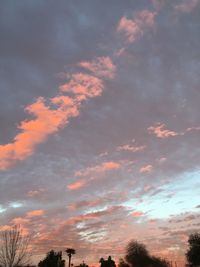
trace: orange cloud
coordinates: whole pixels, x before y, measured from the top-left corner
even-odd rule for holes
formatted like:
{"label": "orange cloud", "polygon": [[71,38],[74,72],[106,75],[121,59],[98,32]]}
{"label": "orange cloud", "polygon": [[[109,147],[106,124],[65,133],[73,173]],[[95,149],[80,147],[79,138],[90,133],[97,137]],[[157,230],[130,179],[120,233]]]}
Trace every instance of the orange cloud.
{"label": "orange cloud", "polygon": [[67,186],[68,189],[71,190],[76,190],[81,188],[85,186],[86,182],[87,181],[82,180],[78,180],[80,181],[77,181],[68,185]]}
{"label": "orange cloud", "polygon": [[111,79],[113,78],[115,73],[116,67],[113,63],[110,57],[97,57],[94,61],[88,62],[90,61],[84,61],[80,63],[79,62],[79,67],[80,66],[87,69],[93,73],[95,75],[101,77],[109,78]]}
{"label": "orange cloud", "polygon": [[150,173],[152,171],[153,167],[152,165],[146,165],[141,168],[140,169],[140,173]]}
{"label": "orange cloud", "polygon": [[133,42],[137,40],[141,35],[142,37],[143,32],[142,30],[137,23],[130,19],[125,18],[127,17],[122,17],[119,22],[117,29],[118,32],[120,32],[124,33],[125,37],[126,37],[128,42]]}
{"label": "orange cloud", "polygon": [[101,95],[103,88],[103,84],[102,80],[92,75],[85,74],[81,73],[75,73],[74,75],[73,73],[69,82],[59,87],[62,92],[69,92],[74,93],[77,97],[76,99],[81,101],[87,99],[85,98],[90,98],[95,97]]}
{"label": "orange cloud", "polygon": [[109,161],[107,162],[103,162],[102,164],[91,167],[86,168],[84,171],[78,171],[74,174],[77,176],[88,176],[98,174],[105,173],[103,172],[119,169],[121,166],[121,164],[117,162]]}
{"label": "orange cloud", "polygon": [[126,18],[128,17],[123,17],[121,18],[117,27],[117,31],[123,34],[124,34],[125,38],[126,38],[126,42],[130,43],[134,42],[140,38],[148,28],[152,28],[154,26],[155,20],[154,22],[155,18],[156,12],[152,12],[148,10],[142,10],[142,11],[135,13],[135,14],[134,18],[130,19]]}
{"label": "orange cloud", "polygon": [[41,210],[35,210],[27,212],[26,216],[29,218],[41,216],[45,214],[45,211],[40,209]]}
{"label": "orange cloud", "polygon": [[140,217],[144,215],[145,214],[141,211],[134,211],[130,213],[131,216],[136,217]]}
{"label": "orange cloud", "polygon": [[171,130],[165,129],[166,125],[164,124],[158,124],[158,126],[152,126],[148,128],[149,133],[152,133],[156,135],[156,137],[160,138],[164,138],[173,137],[178,135],[180,134],[176,132]]}
{"label": "orange cloud", "polygon": [[11,229],[11,226],[7,225],[2,225],[4,226],[0,226],[0,232],[3,231],[7,231]]}
{"label": "orange cloud", "polygon": [[78,115],[78,111],[76,106],[67,104],[67,105],[62,104],[58,109],[51,109],[49,106],[45,105],[45,101],[43,97],[39,97],[36,102],[26,107],[26,111],[31,114],[36,118],[28,121],[22,121],[18,127],[21,131],[21,133],[17,134],[15,138],[14,137],[14,142],[9,144],[0,146],[0,169],[2,170],[6,169],[12,165],[18,160],[23,160],[29,156],[33,154],[36,145],[42,142],[44,142],[49,135],[58,131],[61,126],[67,123],[69,118],[73,117]]}
{"label": "orange cloud", "polygon": [[[79,107],[84,100],[101,95],[103,88],[103,81],[100,79],[94,76],[82,73],[74,73],[69,78],[70,81],[59,87],[62,92],[68,92],[72,94],[72,97],[61,95],[56,96],[53,98],[49,99],[49,105],[46,105],[44,97],[39,97],[36,102],[26,107],[25,111],[32,115],[35,119],[22,121],[17,128],[22,132],[16,135],[13,142],[5,145],[0,145],[0,170],[6,170],[19,160],[23,160],[32,155],[37,145],[45,141],[49,135],[56,133],[59,129],[68,124],[70,118],[75,117],[79,115]],[[105,57],[104,62],[109,66],[109,61]]]}

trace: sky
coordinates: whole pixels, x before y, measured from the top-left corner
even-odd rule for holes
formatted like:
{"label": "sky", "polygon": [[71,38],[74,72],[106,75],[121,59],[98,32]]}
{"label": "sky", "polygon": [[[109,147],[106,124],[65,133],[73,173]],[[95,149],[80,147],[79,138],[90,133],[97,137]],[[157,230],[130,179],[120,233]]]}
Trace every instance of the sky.
{"label": "sky", "polygon": [[64,251],[68,247],[73,247],[77,253],[73,258],[73,264],[79,264],[83,260],[90,265],[98,265],[99,258],[111,255],[116,261],[125,255],[125,247],[132,238],[144,243],[152,254],[177,262],[178,267],[183,267],[188,237],[192,233],[199,230],[200,224],[200,118],[200,54],[199,50],[200,36],[200,0],[194,0],[64,0],[18,0],[8,1],[0,1],[0,176],[0,230],[3,231],[16,224],[20,224],[24,233],[32,236],[33,263],[36,264],[51,249]]}

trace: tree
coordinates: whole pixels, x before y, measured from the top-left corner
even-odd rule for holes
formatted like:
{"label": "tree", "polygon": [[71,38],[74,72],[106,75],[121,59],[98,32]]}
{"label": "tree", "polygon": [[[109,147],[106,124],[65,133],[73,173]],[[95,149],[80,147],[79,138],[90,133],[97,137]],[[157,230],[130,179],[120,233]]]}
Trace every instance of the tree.
{"label": "tree", "polygon": [[113,259],[112,261],[111,255],[110,257],[109,255],[107,260],[104,260],[104,258],[102,258],[98,261],[101,263],[100,267],[116,267],[115,261]]}
{"label": "tree", "polygon": [[[128,263],[129,263],[131,267],[169,267],[170,265],[168,262],[160,258],[153,256],[150,255],[146,248],[142,243],[138,243],[137,241],[133,240],[128,245],[126,249],[126,254],[125,258]],[[120,267],[127,267],[128,264],[122,260],[120,264]]]}
{"label": "tree", "polygon": [[188,240],[189,246],[189,248],[186,254],[186,256],[189,266],[194,267],[200,266],[200,233],[195,233],[190,235]]}
{"label": "tree", "polygon": [[167,260],[160,259],[162,258],[152,256],[150,259],[150,266],[157,267],[168,267],[170,266],[169,262],[165,261]]}
{"label": "tree", "polygon": [[61,250],[60,252],[55,252],[54,250],[50,250],[52,251],[48,252],[45,259],[39,262],[38,266],[41,267],[64,267],[65,265],[65,260],[62,260],[62,254]]}
{"label": "tree", "polygon": [[67,254],[69,258],[69,267],[71,267],[71,259],[72,255],[76,254],[76,253],[75,249],[71,248],[67,248],[66,251]]}
{"label": "tree", "polygon": [[20,227],[20,226],[15,225],[8,230],[0,232],[0,265],[4,267],[9,267],[24,266],[30,263],[30,252],[28,251],[28,247],[30,243],[30,237],[24,235]]}
{"label": "tree", "polygon": [[145,267],[149,265],[150,260],[150,256],[145,246],[146,245],[141,244],[134,240],[133,240],[127,245],[126,250],[126,254],[125,258],[128,263],[133,267]]}
{"label": "tree", "polygon": [[124,261],[124,259],[120,258],[119,262],[118,267],[130,267],[129,264]]}

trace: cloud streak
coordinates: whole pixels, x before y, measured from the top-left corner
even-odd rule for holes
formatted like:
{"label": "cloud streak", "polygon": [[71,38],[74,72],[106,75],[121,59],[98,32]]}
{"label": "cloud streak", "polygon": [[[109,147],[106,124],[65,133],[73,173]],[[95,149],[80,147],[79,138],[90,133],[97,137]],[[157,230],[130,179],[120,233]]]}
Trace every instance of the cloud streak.
{"label": "cloud streak", "polygon": [[[5,170],[14,165],[17,161],[21,161],[32,155],[37,145],[45,141],[51,135],[55,133],[68,124],[70,119],[79,115],[79,110],[82,102],[90,98],[96,97],[101,95],[104,88],[103,81],[99,78],[95,76],[80,72],[69,75],[69,81],[59,87],[61,93],[69,93],[71,96],[60,94],[52,98],[47,100],[40,96],[36,101],[36,102],[26,107],[25,111],[34,117],[34,119],[26,120],[21,122],[18,127],[20,133],[15,136],[13,142],[0,146],[0,169]],[[96,63],[94,61],[81,64],[89,66],[93,69],[93,72],[99,74],[99,73],[112,76],[111,73],[115,68],[111,60],[108,58],[98,58]]]}

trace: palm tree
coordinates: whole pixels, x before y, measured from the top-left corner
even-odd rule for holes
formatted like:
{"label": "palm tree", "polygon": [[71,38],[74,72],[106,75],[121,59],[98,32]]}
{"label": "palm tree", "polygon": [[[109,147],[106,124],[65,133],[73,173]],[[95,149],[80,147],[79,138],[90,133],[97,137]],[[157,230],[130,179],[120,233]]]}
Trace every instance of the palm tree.
{"label": "palm tree", "polygon": [[76,254],[76,253],[75,249],[71,248],[67,248],[66,251],[67,254],[69,258],[69,265],[67,266],[71,267],[71,259],[72,255]]}

